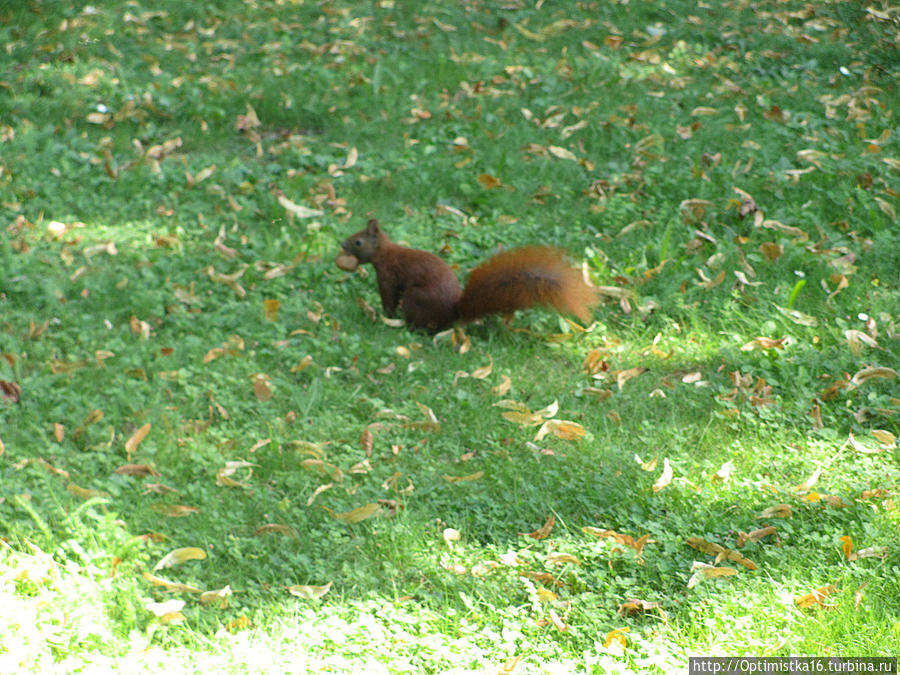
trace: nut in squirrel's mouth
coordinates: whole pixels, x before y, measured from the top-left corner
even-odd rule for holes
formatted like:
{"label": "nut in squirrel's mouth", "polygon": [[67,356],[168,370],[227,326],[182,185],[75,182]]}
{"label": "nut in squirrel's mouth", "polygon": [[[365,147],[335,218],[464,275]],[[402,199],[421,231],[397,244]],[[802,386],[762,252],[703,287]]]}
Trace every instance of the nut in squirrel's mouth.
{"label": "nut in squirrel's mouth", "polygon": [[349,253],[342,247],[342,248],[335,259],[335,263],[337,267],[345,271],[355,271],[359,265],[358,259],[353,255]]}

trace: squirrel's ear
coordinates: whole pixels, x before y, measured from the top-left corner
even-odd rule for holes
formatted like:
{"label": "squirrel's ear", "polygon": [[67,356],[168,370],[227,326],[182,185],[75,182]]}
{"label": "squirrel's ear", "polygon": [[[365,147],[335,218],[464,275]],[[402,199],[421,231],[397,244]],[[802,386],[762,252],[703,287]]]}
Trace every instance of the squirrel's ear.
{"label": "squirrel's ear", "polygon": [[371,235],[377,234],[379,231],[379,222],[375,219],[370,219],[367,225],[367,233]]}

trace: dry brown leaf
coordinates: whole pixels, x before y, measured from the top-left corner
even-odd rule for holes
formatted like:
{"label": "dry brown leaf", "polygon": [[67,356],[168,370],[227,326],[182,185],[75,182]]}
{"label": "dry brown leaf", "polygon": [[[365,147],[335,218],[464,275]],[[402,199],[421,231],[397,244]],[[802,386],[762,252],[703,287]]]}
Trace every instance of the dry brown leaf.
{"label": "dry brown leaf", "polygon": [[739,532],[736,543],[737,547],[743,547],[748,542],[757,542],[769,535],[776,535],[778,530],[773,526],[769,526],[752,531],[749,533],[743,532]]}
{"label": "dry brown leaf", "polygon": [[777,310],[796,324],[810,327],[814,327],[818,326],[818,320],[817,318],[794,309],[784,308],[776,305],[775,307]]}
{"label": "dry brown leaf", "polygon": [[552,564],[570,564],[581,565],[580,561],[574,556],[569,554],[558,552],[552,552],[547,555],[547,563]]}
{"label": "dry brown leaf", "polygon": [[[239,252],[233,248],[229,247],[224,243],[227,235],[225,227],[223,223],[214,242],[214,248],[227,259],[235,258]],[[187,305],[196,302],[196,297],[193,292],[193,287],[189,292],[181,291],[180,293],[176,290],[176,296],[183,301],[187,301]]]}
{"label": "dry brown leaf", "polygon": [[631,289],[611,286],[595,286],[594,289],[597,294],[614,298],[620,300],[626,300],[631,299],[634,293]]}
{"label": "dry brown leaf", "polygon": [[725,462],[711,478],[713,482],[721,481],[722,482],[727,482],[731,477],[735,469],[733,462],[729,461]]}
{"label": "dry brown leaf", "polygon": [[756,212],[758,208],[754,198],[748,193],[733,185],[733,189],[741,199],[738,201],[739,207],[738,213],[740,218],[744,218],[748,215]]}
{"label": "dry brown leaf", "polygon": [[487,189],[491,189],[498,188],[502,186],[502,182],[497,178],[491,175],[486,173],[482,173],[477,177],[482,186]]}
{"label": "dry brown leaf", "polygon": [[663,472],[652,487],[654,492],[659,492],[671,483],[673,476],[673,470],[669,461],[668,458],[663,458]]}
{"label": "dry brown leaf", "polygon": [[439,424],[439,421],[434,412],[431,408],[425,405],[418,401],[416,401],[416,405],[426,418],[429,423]]}
{"label": "dry brown leaf", "polygon": [[225,349],[220,347],[209,349],[205,355],[203,359],[204,364],[208,363],[222,356],[226,353]]}
{"label": "dry brown leaf", "polygon": [[887,546],[874,546],[858,550],[855,555],[857,559],[870,558],[878,558],[884,560],[890,552],[890,548]]}
{"label": "dry brown leaf", "polygon": [[480,367],[472,371],[471,376],[476,379],[486,379],[492,372],[492,358],[489,357],[489,364],[485,366]]}
{"label": "dry brown leaf", "polygon": [[555,524],[555,514],[551,514],[547,519],[541,528],[525,535],[539,540],[548,537]]}
{"label": "dry brown leaf", "polygon": [[573,161],[577,161],[577,156],[569,150],[565,148],[558,146],[554,146],[552,145],[548,147],[548,152],[554,156],[558,158]]}
{"label": "dry brown leaf", "polygon": [[815,485],[822,473],[822,468],[818,467],[804,482],[793,487],[792,489],[799,492],[804,492],[810,490]]}
{"label": "dry brown leaf", "polygon": [[[216,474],[216,483],[218,486],[233,487],[247,487],[247,482],[253,474],[253,464],[242,460],[233,460],[226,463]],[[238,470],[247,468],[247,476],[241,481],[231,478]]]}
{"label": "dry brown leaf", "polygon": [[864,596],[863,592],[869,582],[864,582],[857,590],[854,595],[854,610],[859,612],[859,608]]}
{"label": "dry brown leaf", "polygon": [[897,379],[897,371],[891,368],[883,367],[868,367],[860,370],[852,377],[851,382],[857,386],[873,378]]}
{"label": "dry brown leaf", "polygon": [[604,648],[609,648],[615,640],[623,648],[627,647],[627,633],[631,630],[626,627],[619,629],[614,629],[607,634],[604,641]]}
{"label": "dry brown leaf", "polygon": [[634,457],[635,461],[640,465],[641,469],[647,472],[654,471],[658,463],[658,458],[654,458],[646,462],[643,461],[639,455],[635,454]]}
{"label": "dry brown leaf", "polygon": [[146,476],[160,476],[159,472],[155,470],[152,466],[144,464],[126,464],[116,468],[114,472],[121,475]]}
{"label": "dry brown leaf", "polygon": [[474,481],[479,479],[484,476],[484,471],[480,471],[464,476],[454,476],[444,475],[443,478],[447,481],[451,483],[464,482]]}
{"label": "dry brown leaf", "polygon": [[871,447],[862,443],[856,439],[851,431],[849,434],[847,443],[855,450],[863,454],[879,454],[891,448],[884,445],[877,447]]}
{"label": "dry brown leaf", "polygon": [[618,607],[617,612],[620,616],[630,616],[637,615],[655,609],[661,610],[662,602],[650,602],[644,600],[629,598]]}
{"label": "dry brown leaf", "polygon": [[778,339],[774,339],[766,337],[758,337],[751,341],[743,345],[740,349],[742,351],[777,349],[783,349],[785,340],[787,339],[787,336]]}
{"label": "dry brown leaf", "polygon": [[604,45],[612,49],[617,49],[621,46],[625,39],[621,36],[611,34],[604,37]]}
{"label": "dry brown leaf", "polygon": [[156,586],[160,586],[171,592],[203,593],[202,589],[179,583],[166,580],[156,576],[148,572],[143,572],[142,575],[145,580]]}
{"label": "dry brown leaf", "polygon": [[330,509],[326,509],[335,518],[343,521],[348,524],[354,524],[370,518],[376,515],[382,510],[378,503],[369,503],[347,512],[341,513],[336,513]]}
{"label": "dry brown leaf", "polygon": [[516,411],[507,411],[500,414],[504,419],[522,426],[535,426],[542,423],[544,420],[539,416],[529,412],[525,413]]}
{"label": "dry brown leaf", "polygon": [[264,316],[265,320],[273,322],[277,320],[280,303],[279,299],[267,298],[263,300],[264,308]]}
{"label": "dry brown leaf", "polygon": [[371,457],[374,443],[374,436],[370,429],[367,428],[363,430],[360,440],[360,447],[364,450],[366,457]]}
{"label": "dry brown leaf", "polygon": [[795,604],[801,608],[808,608],[813,606],[830,607],[823,602],[823,599],[839,591],[835,584],[829,584],[829,585],[821,587],[804,596],[794,598]]}
{"label": "dry brown leaf", "polygon": [[695,561],[692,565],[693,574],[688,582],[687,587],[692,588],[698,584],[702,580],[708,578],[718,578],[736,575],[738,570],[728,567],[719,567],[700,562]]}
{"label": "dry brown leaf", "polygon": [[259,536],[265,534],[275,533],[280,534],[294,538],[298,536],[294,529],[286,525],[275,523],[267,523],[256,528],[254,532],[254,536]]}
{"label": "dry brown leaf", "polygon": [[150,507],[165,516],[170,517],[185,517],[200,511],[198,507],[174,504],[155,504]]}
{"label": "dry brown leaf", "polygon": [[501,383],[495,386],[490,390],[493,395],[500,396],[506,395],[511,387],[511,381],[510,377],[506,375],[501,375]]}
{"label": "dry brown leaf", "polygon": [[237,281],[246,271],[249,265],[243,263],[237,271],[231,274],[225,274],[217,272],[213,266],[207,267],[206,272],[212,282],[216,283],[220,283],[225,285],[235,292],[238,297],[242,299],[248,295],[246,291]]}
{"label": "dry brown leaf", "polygon": [[777,261],[784,253],[784,247],[781,245],[774,242],[765,242],[759,246],[759,249],[765,258],[771,262]]}
{"label": "dry brown leaf", "polygon": [[723,552],[727,551],[728,549],[716,543],[708,541],[702,538],[696,537],[691,537],[686,540],[686,542],[689,546],[709,555],[713,555],[716,556]]}
{"label": "dry brown leaf", "polygon": [[539,441],[550,434],[563,440],[577,440],[584,437],[587,434],[585,428],[579,424],[571,421],[550,419],[544,422],[534,438],[535,443]]}
{"label": "dry brown leaf", "polygon": [[535,592],[535,594],[539,600],[543,603],[547,603],[556,602],[558,599],[558,595],[552,591],[543,587],[538,587]]}
{"label": "dry brown leaf", "polygon": [[451,550],[455,541],[456,542],[459,541],[461,537],[461,533],[457,530],[452,528],[445,528],[442,533],[443,540]]}
{"label": "dry brown leaf", "polygon": [[141,427],[126,441],[125,446],[126,452],[129,459],[131,458],[138,446],[144,439],[151,429],[151,423],[146,423]]}
{"label": "dry brown leaf", "polygon": [[756,564],[738,552],[713,542],[709,542],[701,538],[692,537],[686,540],[689,545],[703,552],[716,557],[715,563],[717,564],[723,560],[729,560],[743,565],[751,570],[757,569]]}
{"label": "dry brown leaf", "polygon": [[346,159],[344,163],[341,168],[346,169],[351,168],[357,164],[358,158],[358,151],[355,146],[350,148]]}
{"label": "dry brown leaf", "polygon": [[295,203],[289,199],[282,193],[277,193],[277,202],[292,216],[300,218],[309,218],[318,217],[324,215],[323,211],[316,209],[312,209]]}
{"label": "dry brown leaf", "polygon": [[313,362],[313,357],[310,355],[306,355],[299,363],[291,368],[289,372],[296,373],[301,372],[310,366]]}
{"label": "dry brown leaf", "polygon": [[252,132],[262,126],[262,124],[258,117],[256,112],[252,106],[248,103],[246,109],[246,113],[243,115],[237,115],[235,123],[235,131],[242,132]]}
{"label": "dry brown leaf", "polygon": [[[369,473],[373,470],[370,462],[368,458],[352,465],[348,471],[351,474],[360,475]],[[401,472],[395,472],[398,474]]]}
{"label": "dry brown leaf", "polygon": [[554,417],[557,413],[559,408],[558,400],[554,400],[553,402],[544,408],[536,411],[534,414],[545,418],[550,418]]}
{"label": "dry brown leaf", "polygon": [[8,403],[15,404],[19,403],[21,395],[21,386],[14,382],[0,380],[0,394],[4,403]]}
{"label": "dry brown leaf", "polygon": [[166,624],[174,624],[181,623],[186,620],[181,611],[186,603],[182,600],[173,599],[163,602],[154,602],[150,601],[145,603],[145,609],[158,618],[161,623]]}
{"label": "dry brown leaf", "polygon": [[219,608],[224,610],[228,605],[228,600],[233,593],[229,585],[227,585],[220,589],[203,592],[199,598],[200,603],[204,605],[209,605],[215,602],[219,603]]}
{"label": "dry brown leaf", "polygon": [[622,391],[626,382],[648,371],[649,369],[645,367],[636,367],[628,369],[615,372],[616,381],[619,391]]}
{"label": "dry brown leaf", "polygon": [[613,538],[617,543],[631,548],[635,550],[639,558],[646,543],[650,542],[650,534],[645,534],[636,540],[630,535],[624,535],[609,529],[598,528],[591,526],[586,526],[581,528],[583,532],[601,538]]}
{"label": "dry brown leaf", "polygon": [[258,441],[249,449],[249,453],[253,453],[257,450],[266,446],[271,443],[271,438],[266,438]]}
{"label": "dry brown leaf", "polygon": [[70,483],[66,486],[66,490],[71,494],[85,500],[96,498],[107,498],[111,496],[109,493],[97,490],[87,489]]}
{"label": "dry brown leaf", "polygon": [[246,615],[242,615],[224,624],[225,628],[231,633],[235,633],[238,631],[244,630],[252,626],[252,623]]}
{"label": "dry brown leaf", "polygon": [[754,562],[737,551],[731,549],[727,549],[716,556],[715,564],[717,564],[721,561],[726,560],[740,564],[750,570],[756,570],[757,566]]}
{"label": "dry brown leaf", "polygon": [[851,536],[843,535],[839,539],[842,543],[842,551],[844,555],[846,560],[851,561],[856,559],[856,556],[853,552],[853,544]]}
{"label": "dry brown leaf", "polygon": [[[307,506],[311,506],[318,495],[332,488],[334,484],[332,483],[328,483],[320,486],[316,488],[316,489],[308,499],[307,502]],[[352,469],[350,473],[353,473]]]}
{"label": "dry brown leaf", "polygon": [[27,459],[21,459],[12,466],[18,471],[31,464],[36,464],[47,471],[58,476],[65,478],[69,478],[69,472],[64,469],[58,469],[45,459],[42,457],[30,457]]}
{"label": "dry brown leaf", "polygon": [[110,121],[112,116],[108,113],[98,112],[92,112],[87,114],[85,118],[88,123],[100,125],[105,125]]}
{"label": "dry brown leaf", "polygon": [[187,186],[190,188],[208,179],[217,170],[217,166],[214,164],[198,171],[196,175],[192,175],[190,172],[186,172]]}
{"label": "dry brown leaf", "polygon": [[326,462],[323,459],[310,458],[301,460],[301,466],[305,469],[316,472],[329,477],[338,482],[343,482],[344,475],[340,468],[333,464]]}
{"label": "dry brown leaf", "polygon": [[855,356],[860,356],[862,351],[863,344],[873,348],[878,348],[879,346],[876,340],[867,334],[861,331],[853,329],[844,330],[844,334],[851,352]]}
{"label": "dry brown leaf", "polygon": [[263,373],[257,373],[252,376],[252,379],[254,393],[259,401],[264,402],[268,401],[274,396],[270,386],[271,378],[267,375]]}
{"label": "dry brown leaf", "polygon": [[564,621],[560,618],[555,610],[551,608],[548,613],[549,618],[550,620],[558,631],[563,632],[567,631],[569,627]]}
{"label": "dry brown leaf", "polygon": [[703,270],[697,267],[696,271],[701,280],[701,281],[697,284],[706,290],[710,290],[721,284],[725,279],[726,274],[724,269],[720,270],[718,274],[711,279],[707,277]]}
{"label": "dry brown leaf", "polygon": [[492,404],[492,406],[523,413],[531,414],[530,409],[525,404],[509,399],[503,399]]}
{"label": "dry brown leaf", "polygon": [[775,518],[790,518],[792,514],[791,506],[786,504],[779,504],[765,509],[756,519]]}

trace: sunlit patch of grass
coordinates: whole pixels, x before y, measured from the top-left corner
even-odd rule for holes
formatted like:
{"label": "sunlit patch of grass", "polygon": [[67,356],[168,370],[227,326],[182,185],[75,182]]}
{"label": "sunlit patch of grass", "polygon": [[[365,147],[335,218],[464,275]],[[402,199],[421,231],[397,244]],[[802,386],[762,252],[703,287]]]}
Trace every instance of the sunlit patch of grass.
{"label": "sunlit patch of grass", "polygon": [[5,672],[21,672],[39,669],[46,672],[71,672],[90,664],[111,663],[121,645],[116,632],[119,628],[109,615],[108,602],[112,585],[107,575],[90,563],[81,563],[73,556],[61,563],[34,545],[28,546],[26,551],[19,551],[3,543],[0,564],[0,602],[4,610],[0,613],[0,667]]}

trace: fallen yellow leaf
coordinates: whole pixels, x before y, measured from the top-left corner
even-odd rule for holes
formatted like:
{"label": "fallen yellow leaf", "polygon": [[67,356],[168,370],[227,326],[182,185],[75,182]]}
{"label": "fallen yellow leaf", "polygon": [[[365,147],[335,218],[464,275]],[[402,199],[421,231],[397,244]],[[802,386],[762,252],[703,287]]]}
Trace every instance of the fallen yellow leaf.
{"label": "fallen yellow leaf", "polygon": [[157,563],[153,569],[154,572],[160,569],[166,568],[192,560],[204,560],[207,556],[203,549],[196,547],[186,547],[172,550]]}
{"label": "fallen yellow leaf", "polygon": [[484,471],[480,471],[464,476],[454,476],[444,475],[443,478],[447,481],[452,483],[472,481],[480,479],[484,475]]}
{"label": "fallen yellow leaf", "polygon": [[348,524],[352,524],[357,523],[372,517],[379,513],[382,507],[377,503],[370,503],[344,513],[336,513],[327,508],[331,514],[336,518],[342,520]]}
{"label": "fallen yellow leaf", "polygon": [[627,646],[627,638],[626,634],[631,630],[627,627],[619,629],[615,629],[607,634],[604,643],[604,648],[609,648],[613,641],[618,641],[623,648]]}
{"label": "fallen yellow leaf", "polygon": [[287,587],[288,592],[294,596],[309,600],[319,599],[329,592],[332,586],[333,582],[329,582],[323,586],[305,585],[294,585]]}

